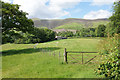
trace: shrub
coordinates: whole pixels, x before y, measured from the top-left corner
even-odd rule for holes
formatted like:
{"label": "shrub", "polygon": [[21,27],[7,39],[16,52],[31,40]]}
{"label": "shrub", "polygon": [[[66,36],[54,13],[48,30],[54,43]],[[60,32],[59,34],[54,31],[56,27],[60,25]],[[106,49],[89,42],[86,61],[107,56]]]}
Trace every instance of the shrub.
{"label": "shrub", "polygon": [[78,31],[77,31],[75,35],[77,36],[84,37],[95,37],[96,36],[95,33],[95,28],[82,28]]}
{"label": "shrub", "polygon": [[58,36],[67,37],[73,37],[74,36],[73,32],[69,31],[65,31],[67,32],[60,32],[57,34]]}
{"label": "shrub", "polygon": [[15,40],[15,42],[13,43],[19,44],[23,44],[24,42],[24,40],[19,38],[20,39]]}
{"label": "shrub", "polygon": [[14,43],[21,44],[19,43],[23,44],[36,43],[45,42],[54,40],[55,36],[55,32],[53,32],[53,31],[49,29],[35,28],[34,29],[31,34],[27,32],[25,33],[21,33],[21,34],[23,37],[15,40]]}
{"label": "shrub", "polygon": [[104,37],[105,35],[106,26],[104,25],[100,25],[96,28],[95,32],[97,37]]}
{"label": "shrub", "polygon": [[[102,42],[102,46],[104,49],[102,50],[105,51],[106,49],[107,53],[106,55],[105,52],[102,53],[102,55],[106,57],[106,61],[99,65],[99,66],[96,71],[97,74],[99,75],[103,75],[107,78],[112,79],[120,79],[120,34],[118,35],[119,34],[115,34],[115,36],[107,39],[107,41],[105,40],[103,44]],[[113,43],[113,47],[112,45]]]}

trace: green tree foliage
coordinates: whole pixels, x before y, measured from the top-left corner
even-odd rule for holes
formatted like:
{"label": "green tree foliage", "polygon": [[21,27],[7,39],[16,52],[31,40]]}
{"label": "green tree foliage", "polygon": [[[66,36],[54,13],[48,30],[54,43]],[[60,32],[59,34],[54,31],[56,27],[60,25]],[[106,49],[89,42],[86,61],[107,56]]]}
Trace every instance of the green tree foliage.
{"label": "green tree foliage", "polygon": [[32,20],[27,18],[26,15],[29,15],[21,10],[19,10],[19,5],[15,4],[11,4],[2,2],[2,30],[3,34],[5,34],[11,30],[13,30],[25,32],[30,31],[30,28],[34,27],[34,24]]}
{"label": "green tree foliage", "polygon": [[100,25],[96,28],[95,32],[97,37],[104,37],[105,36],[105,32],[106,26],[104,25]]}
{"label": "green tree foliage", "polygon": [[87,33],[89,33],[89,29],[85,28],[84,28],[80,30],[80,36],[82,37],[86,37],[90,34]]}
{"label": "green tree foliage", "polygon": [[0,19],[2,16],[2,2],[0,0]]}
{"label": "green tree foliage", "polygon": [[55,39],[55,32],[49,29],[45,28],[36,28],[36,26],[31,34],[35,35],[35,37],[41,39],[41,43],[42,42],[50,41]]}
{"label": "green tree foliage", "polygon": [[107,30],[106,30],[109,34],[113,36],[115,33],[120,33],[120,0],[119,2],[115,2],[113,8],[113,13],[111,17],[109,18],[111,21],[108,26]]}
{"label": "green tree foliage", "polygon": [[76,32],[76,36],[85,37],[95,37],[95,28],[82,28],[82,29]]}
{"label": "green tree foliage", "polygon": [[2,4],[2,29],[1,27],[2,31],[2,43],[8,43],[6,42],[13,43],[36,43],[49,41],[54,40],[55,36],[55,32],[51,31],[53,30],[45,29],[41,29],[34,27],[34,24],[32,20],[27,18],[26,15],[28,15],[27,13],[22,11],[23,10],[19,10],[20,5],[14,4],[5,3],[0,1]]}
{"label": "green tree foliage", "polygon": [[120,78],[120,34],[118,35],[117,33],[115,36],[107,39],[103,41],[101,42],[103,43],[100,43],[101,50],[100,53],[102,53],[103,56],[106,57],[106,60],[101,64],[99,66],[96,72],[96,73],[100,75],[104,75],[105,77],[110,79],[119,80]]}
{"label": "green tree foliage", "polygon": [[51,31],[53,30],[47,29],[46,29],[34,27],[33,29],[34,30],[30,32],[32,33],[25,32],[27,33],[20,33],[22,32],[18,33],[24,36],[14,41],[16,42],[13,43],[20,43],[18,44],[24,43],[22,44],[35,43],[39,43],[44,42],[51,41],[55,39],[55,32]]}
{"label": "green tree foliage", "polygon": [[56,35],[60,36],[65,37],[73,37],[74,36],[73,32],[69,31],[64,32],[66,31],[62,32],[60,32]]}
{"label": "green tree foliage", "polygon": [[[97,74],[102,75],[103,75],[107,78],[114,80],[120,80],[120,0],[119,2],[115,2],[114,5],[113,15],[110,17],[111,22],[109,23],[106,29],[106,30],[110,36],[108,36],[108,39],[103,41],[101,44],[102,50],[101,48],[100,53],[102,53],[106,58],[105,62],[104,62],[101,64],[99,66],[96,72]],[[114,37],[109,37],[112,36]]]}
{"label": "green tree foliage", "polygon": [[53,31],[49,29],[46,28],[44,29],[45,35],[44,37],[46,38],[45,41],[51,41],[55,39],[55,37],[56,33]]}
{"label": "green tree foliage", "polygon": [[90,36],[92,37],[96,37],[95,32],[95,28],[90,28]]}
{"label": "green tree foliage", "polygon": [[17,31],[28,32],[29,32],[33,29],[34,25],[33,21],[32,20],[27,18],[26,15],[29,15],[21,10],[19,10],[19,5],[15,4],[11,4],[2,2],[0,1],[2,4],[2,29],[1,27],[2,31],[2,43],[11,42],[15,42],[13,41],[19,38],[17,37],[21,37],[17,32]]}

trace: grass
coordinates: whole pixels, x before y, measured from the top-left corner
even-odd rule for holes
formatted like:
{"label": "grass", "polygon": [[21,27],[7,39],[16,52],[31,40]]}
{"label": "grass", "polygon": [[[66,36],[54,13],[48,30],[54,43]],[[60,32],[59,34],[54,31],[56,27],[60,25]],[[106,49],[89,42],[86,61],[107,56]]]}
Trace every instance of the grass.
{"label": "grass", "polygon": [[[109,21],[99,21],[99,22],[93,22],[92,24],[94,25],[92,26],[94,28],[98,27],[99,25],[104,24],[104,25],[107,25],[109,23]],[[90,26],[91,27],[91,26]]]}
{"label": "grass", "polygon": [[81,30],[81,28],[90,27],[96,28],[97,27],[101,24],[107,25],[108,23],[108,21],[100,21],[98,22],[92,22],[86,23],[88,22],[84,23],[85,22],[81,23],[69,23],[53,28],[56,29],[68,29],[77,30]]}
{"label": "grass", "polygon": [[73,23],[67,23],[69,24],[62,25],[55,28],[53,29],[67,29],[80,30],[82,28],[83,28],[84,25],[83,24]]}
{"label": "grass", "polygon": [[[75,61],[71,62],[68,63],[70,64],[66,64],[63,62],[63,58],[64,48],[67,48],[67,51],[97,51],[97,44],[99,43],[100,39],[96,39],[92,38],[91,39],[87,38],[80,38],[76,39],[69,39],[53,41],[52,42],[40,43],[38,44],[36,49],[35,49],[32,47],[36,44],[6,44],[2,45],[2,53],[3,51],[2,60],[2,77],[5,78],[97,78],[102,76],[96,76],[94,72],[94,70],[98,65],[97,60],[99,60],[99,62],[101,58],[99,57],[95,58],[94,61],[92,61],[87,64],[74,64]],[[86,53],[84,55],[84,62],[88,61],[89,59],[98,54],[96,54],[92,53],[91,55]],[[60,51],[62,57],[58,58],[58,55]],[[52,55],[55,51],[56,55],[54,56]],[[45,50],[46,52],[44,53],[41,51]],[[70,56],[68,56],[68,60],[70,60]],[[79,58],[79,60],[81,60],[81,56],[77,58]],[[74,55],[76,54],[71,54]],[[50,54],[51,52],[51,56]]]}

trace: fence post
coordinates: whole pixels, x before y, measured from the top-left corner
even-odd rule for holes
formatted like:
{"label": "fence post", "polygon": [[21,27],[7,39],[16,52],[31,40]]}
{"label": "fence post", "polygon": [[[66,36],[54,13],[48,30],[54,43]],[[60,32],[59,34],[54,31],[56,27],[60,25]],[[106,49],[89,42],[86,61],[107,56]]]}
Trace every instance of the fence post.
{"label": "fence post", "polygon": [[60,63],[60,50],[59,52],[58,59]]}
{"label": "fence post", "polygon": [[58,58],[60,59],[60,52],[59,50],[59,54]]}
{"label": "fence post", "polygon": [[83,63],[83,52],[82,54],[82,65]]}
{"label": "fence post", "polygon": [[66,47],[64,50],[64,62],[67,63],[68,63],[67,60],[67,56]]}
{"label": "fence post", "polygon": [[55,56],[55,50],[53,53],[53,56]]}
{"label": "fence post", "polygon": [[44,53],[44,49],[42,49],[43,55]]}
{"label": "fence post", "polygon": [[49,49],[49,54],[51,57],[51,51]]}

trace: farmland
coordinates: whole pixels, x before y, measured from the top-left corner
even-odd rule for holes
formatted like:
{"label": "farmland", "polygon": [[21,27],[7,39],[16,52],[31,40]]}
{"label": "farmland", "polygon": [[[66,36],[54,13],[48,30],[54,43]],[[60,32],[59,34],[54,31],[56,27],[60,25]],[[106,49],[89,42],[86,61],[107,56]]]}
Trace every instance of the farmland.
{"label": "farmland", "polygon": [[[70,39],[60,40],[43,43],[39,43],[34,50],[34,45],[36,44],[6,44],[2,45],[2,53],[3,51],[2,60],[2,77],[5,78],[43,78],[98,78],[103,76],[96,76],[94,70],[99,64],[95,63],[96,61],[101,60],[101,57],[98,57],[93,60],[95,61],[92,61],[86,64],[77,64],[71,63],[65,64],[64,61],[63,57],[62,57],[64,52],[64,48],[67,48],[67,51],[98,51],[97,48],[97,46],[100,40],[99,38],[78,38],[74,39]],[[86,62],[88,58],[89,61],[91,55],[100,55],[98,54],[86,54],[84,61],[85,60]],[[58,54],[60,53],[61,57],[59,58],[58,59]],[[44,52],[43,54],[43,50],[47,50]],[[53,56],[53,53],[55,53],[55,56]]]}
{"label": "farmland", "polygon": [[[102,78],[113,80],[120,80],[120,1],[112,1],[108,6],[108,3],[103,5],[94,1],[82,3],[84,1],[73,1],[69,0],[65,1],[60,1],[56,2],[55,0],[40,0],[34,1],[30,0],[29,2],[18,0],[19,1],[11,0],[0,0],[1,5],[0,10],[2,13],[0,19],[0,23],[2,23],[0,30],[1,31],[0,60],[0,78],[12,78],[10,79],[20,78],[20,80],[26,78],[46,78],[44,79],[55,78],[84,78],[90,80]],[[101,5],[100,7],[97,5]]]}

